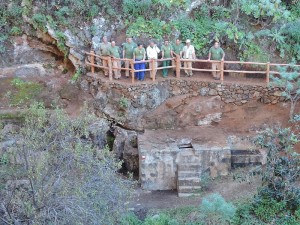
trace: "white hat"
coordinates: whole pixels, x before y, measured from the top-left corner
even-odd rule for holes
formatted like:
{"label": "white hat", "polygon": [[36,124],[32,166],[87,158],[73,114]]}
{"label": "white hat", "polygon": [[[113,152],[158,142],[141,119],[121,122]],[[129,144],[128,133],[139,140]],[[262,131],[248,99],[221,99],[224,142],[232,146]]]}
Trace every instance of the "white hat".
{"label": "white hat", "polygon": [[186,43],[190,43],[191,41],[192,40],[188,39],[187,38]]}

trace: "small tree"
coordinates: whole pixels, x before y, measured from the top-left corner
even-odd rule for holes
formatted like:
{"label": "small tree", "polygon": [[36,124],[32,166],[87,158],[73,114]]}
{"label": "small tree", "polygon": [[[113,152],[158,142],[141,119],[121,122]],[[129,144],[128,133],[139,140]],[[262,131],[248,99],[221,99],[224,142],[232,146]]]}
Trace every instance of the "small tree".
{"label": "small tree", "polygon": [[294,145],[299,142],[298,135],[293,132],[290,128],[278,128],[274,129],[268,129],[257,137],[256,144],[268,151],[266,165],[262,172],[262,186],[258,192],[258,200],[260,201],[266,199],[275,200],[278,202],[285,202],[287,209],[294,211],[300,204],[300,188],[296,185],[296,181],[300,178],[300,155],[294,151]]}
{"label": "small tree", "polygon": [[296,105],[300,97],[300,73],[299,68],[292,65],[291,65],[283,67],[279,67],[279,71],[280,73],[278,77],[276,76],[271,76],[272,83],[271,81],[270,85],[274,87],[279,87],[283,89],[282,94],[282,96],[287,98],[291,103],[290,111],[289,116],[291,121],[293,121],[294,117],[294,113]]}
{"label": "small tree", "polygon": [[25,122],[18,135],[17,145],[9,152],[13,154],[6,168],[12,171],[4,179],[6,183],[5,189],[0,191],[0,219],[8,224],[118,224],[118,220],[126,211],[124,204],[129,198],[131,182],[120,177],[117,172],[121,165],[107,149],[101,150],[93,146],[90,136],[89,125],[97,119],[86,110],[83,111],[82,115],[75,119],[71,119],[61,110],[56,110],[50,114],[39,104],[35,104],[28,111]]}
{"label": "small tree", "polygon": [[223,197],[221,195],[217,194],[213,194],[203,199],[200,208],[201,219],[206,222],[205,223],[205,224],[212,225],[218,225],[229,224],[231,219],[234,217],[236,209],[232,203],[227,203]]}

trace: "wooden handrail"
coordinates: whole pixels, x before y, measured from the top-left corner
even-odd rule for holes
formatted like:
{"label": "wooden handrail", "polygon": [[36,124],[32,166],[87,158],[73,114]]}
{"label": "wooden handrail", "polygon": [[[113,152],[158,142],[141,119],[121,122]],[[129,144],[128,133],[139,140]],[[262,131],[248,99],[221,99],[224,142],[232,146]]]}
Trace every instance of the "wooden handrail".
{"label": "wooden handrail", "polygon": [[[153,82],[156,78],[155,76],[156,70],[169,69],[175,69],[177,79],[180,78],[180,70],[188,68],[181,66],[183,62],[195,62],[216,63],[220,63],[220,69],[216,70],[210,69],[190,68],[194,71],[209,72],[220,72],[220,80],[223,81],[224,79],[224,73],[259,74],[266,74],[266,78],[265,80],[267,84],[270,80],[270,74],[280,74],[280,72],[269,69],[273,66],[291,66],[288,64],[281,64],[266,62],[268,63],[256,62],[230,61],[218,60],[196,59],[183,59],[178,55],[175,56],[177,57],[171,58],[153,59],[141,61],[135,61],[132,59],[120,58],[116,58],[108,56],[103,57],[95,54],[94,51],[89,52],[84,52],[91,58],[89,63],[86,58],[85,64],[91,66],[91,71],[93,75],[95,72],[95,67],[103,69],[107,69],[109,72],[109,79],[112,80],[112,70],[124,70],[131,71],[132,83],[136,82],[135,81],[135,72],[145,72],[150,71]],[[266,66],[264,71],[262,70],[258,70],[254,71],[250,70],[233,70],[225,69],[225,64],[231,64],[254,65],[261,65]],[[111,61],[129,61],[131,68],[113,67]],[[154,63],[163,61],[175,61],[175,66],[166,66],[155,68]],[[140,63],[150,63],[150,69],[136,70],[134,69],[134,65]],[[106,60],[108,60],[108,67],[100,66],[95,63],[95,57]],[[291,65],[293,67],[300,67],[300,65]]]}

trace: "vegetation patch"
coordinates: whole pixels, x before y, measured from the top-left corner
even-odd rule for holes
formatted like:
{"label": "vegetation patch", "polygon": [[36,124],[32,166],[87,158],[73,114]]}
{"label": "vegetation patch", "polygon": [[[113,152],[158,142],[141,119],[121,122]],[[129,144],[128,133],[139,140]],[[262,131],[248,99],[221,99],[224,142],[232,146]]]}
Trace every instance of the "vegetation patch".
{"label": "vegetation patch", "polygon": [[38,83],[29,81],[25,81],[18,78],[14,78],[11,82],[12,91],[7,92],[6,95],[10,100],[10,104],[13,106],[19,106],[28,104],[34,101],[35,99],[42,90],[42,85]]}

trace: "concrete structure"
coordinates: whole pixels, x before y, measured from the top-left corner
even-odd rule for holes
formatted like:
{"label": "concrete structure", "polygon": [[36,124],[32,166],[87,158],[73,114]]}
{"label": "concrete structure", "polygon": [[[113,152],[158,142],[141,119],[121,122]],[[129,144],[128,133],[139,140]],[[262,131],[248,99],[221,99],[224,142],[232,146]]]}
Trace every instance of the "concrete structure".
{"label": "concrete structure", "polygon": [[[228,136],[221,131],[217,131],[210,127],[191,127],[186,130],[146,130],[145,133],[138,136],[140,180],[142,188],[148,190],[166,190],[177,189],[179,196],[188,196],[192,194],[196,194],[201,188],[201,179],[204,174],[208,174],[212,177],[229,175],[228,174],[232,167],[242,165],[255,164],[259,164],[263,163],[263,158],[261,152],[251,150],[252,146],[247,139],[243,140],[234,136]],[[212,131],[216,135],[210,135]]]}

